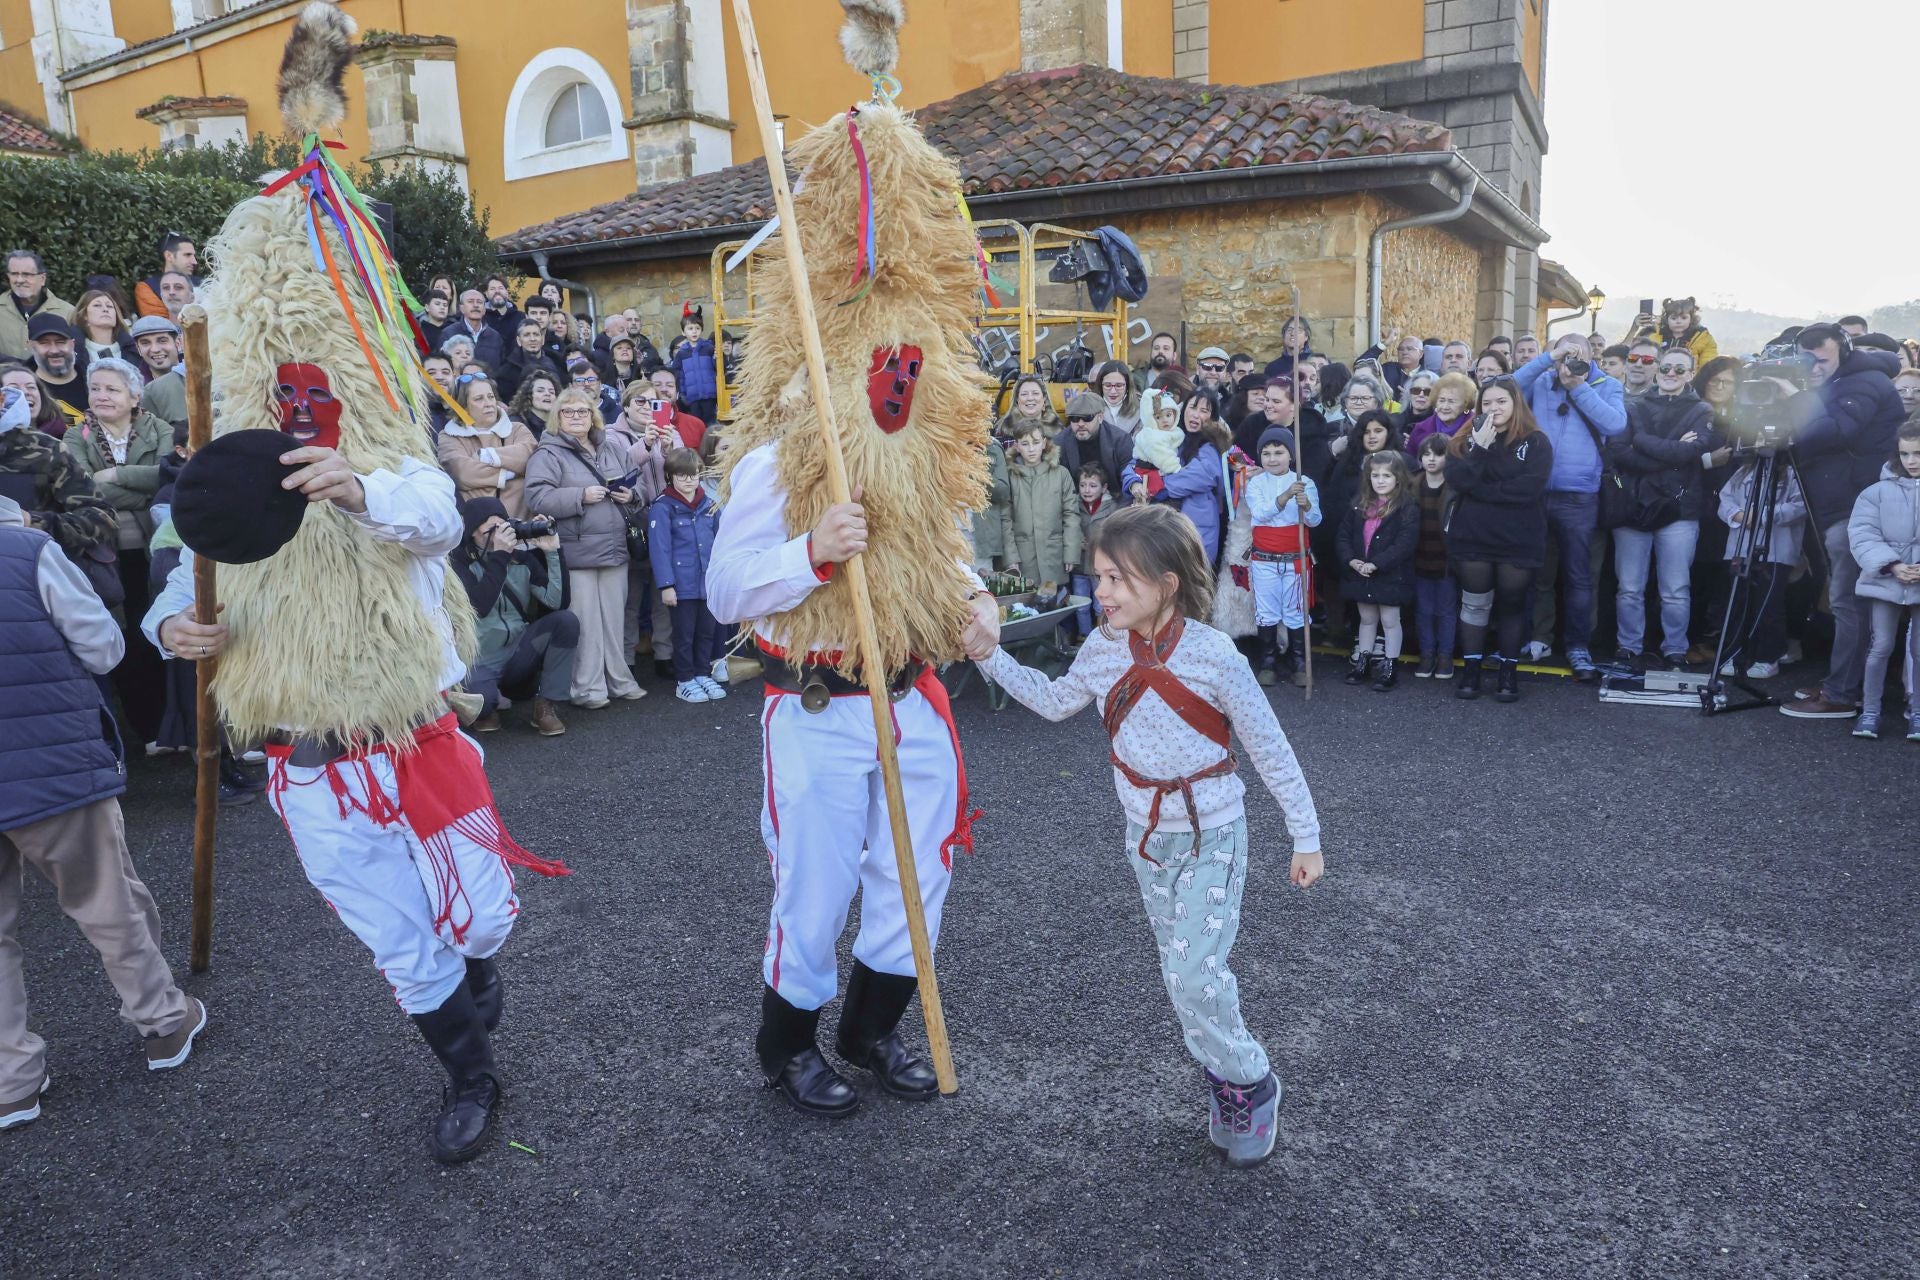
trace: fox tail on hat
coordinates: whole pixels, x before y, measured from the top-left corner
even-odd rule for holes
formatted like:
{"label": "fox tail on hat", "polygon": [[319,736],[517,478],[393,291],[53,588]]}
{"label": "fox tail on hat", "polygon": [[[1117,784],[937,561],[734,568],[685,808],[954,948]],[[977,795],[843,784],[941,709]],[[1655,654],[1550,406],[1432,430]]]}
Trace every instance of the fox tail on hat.
{"label": "fox tail on hat", "polygon": [[278,81],[278,101],[287,129],[296,135],[324,134],[336,129],[348,113],[343,80],[354,50],[353,38],[357,30],[354,20],[328,0],[314,0],[302,9],[285,48]]}

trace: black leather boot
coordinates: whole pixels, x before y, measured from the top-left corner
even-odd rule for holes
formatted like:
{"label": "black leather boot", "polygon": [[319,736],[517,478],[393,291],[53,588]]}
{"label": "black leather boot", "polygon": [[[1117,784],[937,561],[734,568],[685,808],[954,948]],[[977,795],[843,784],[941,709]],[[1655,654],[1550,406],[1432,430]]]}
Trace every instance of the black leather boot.
{"label": "black leather boot", "polygon": [[1264,686],[1271,686],[1276,683],[1278,662],[1276,632],[1276,626],[1262,626],[1257,628],[1255,649],[1251,665],[1259,683]]}
{"label": "black leather boot", "polygon": [[1519,698],[1517,675],[1518,659],[1504,658],[1500,660],[1497,689],[1495,694],[1496,700],[1502,703],[1516,702]]}
{"label": "black leather boot", "polygon": [[450,1079],[443,1093],[443,1106],[431,1136],[430,1149],[434,1159],[444,1164],[460,1163],[480,1155],[488,1145],[503,1096],[488,1035],[465,980],[438,1010],[411,1016]]}
{"label": "black leather boot", "polygon": [[925,1100],[934,1097],[938,1088],[935,1072],[906,1048],[895,1030],[918,986],[915,977],[879,973],[856,960],[850,977],[836,1039],[836,1050],[849,1064],[870,1071],[886,1092],[907,1100]]}
{"label": "black leather boot", "polygon": [[820,1011],[797,1009],[769,987],[763,990],[762,1020],[756,1039],[756,1052],[769,1085],[790,1105],[802,1113],[837,1119],[853,1113],[859,1103],[859,1095],[826,1061],[815,1043]]}
{"label": "black leather boot", "polygon": [[1346,684],[1355,686],[1367,683],[1372,659],[1371,651],[1366,651],[1352,657],[1349,662],[1349,668],[1343,679]]}
{"label": "black leather boot", "polygon": [[1305,627],[1288,629],[1288,654],[1287,661],[1292,685],[1296,687],[1305,687],[1308,682],[1307,632]]}
{"label": "black leather boot", "polygon": [[1455,692],[1456,698],[1467,700],[1476,699],[1481,693],[1482,663],[1482,656],[1477,654],[1469,654],[1463,659]]}
{"label": "black leather boot", "polygon": [[467,958],[465,962],[468,987],[488,1033],[497,1030],[502,1014],[504,1001],[503,986],[497,966],[493,958]]}
{"label": "black leather boot", "polygon": [[1371,686],[1374,691],[1385,692],[1393,690],[1397,683],[1397,663],[1395,659],[1383,655],[1374,660],[1373,669],[1376,676]]}

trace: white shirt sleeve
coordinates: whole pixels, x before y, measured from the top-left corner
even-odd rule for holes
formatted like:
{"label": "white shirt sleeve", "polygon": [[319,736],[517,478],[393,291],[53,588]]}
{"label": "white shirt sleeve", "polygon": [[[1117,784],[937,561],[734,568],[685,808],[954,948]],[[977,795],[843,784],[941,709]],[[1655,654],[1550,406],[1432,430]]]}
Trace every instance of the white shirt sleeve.
{"label": "white shirt sleeve", "polygon": [[1087,677],[1097,655],[1098,647],[1090,639],[1068,670],[1058,680],[1050,679],[1039,670],[1023,665],[1003,648],[996,647],[986,660],[978,664],[983,672],[1010,695],[1032,711],[1052,721],[1061,721],[1074,715],[1094,700],[1095,690]]}
{"label": "white shirt sleeve", "polygon": [[155,597],[141,624],[143,635],[167,658],[178,656],[166,649],[159,639],[159,628],[164,621],[193,607],[195,595],[193,581],[194,552],[183,546],[180,562],[170,573],[162,589]]}
{"label": "white shirt sleeve", "polygon": [[808,534],[790,538],[786,528],[786,496],[777,479],[775,446],[764,445],[748,453],[736,467],[731,480],[731,495],[712,548],[707,575],[707,606],[717,621],[728,624],[769,617],[794,608],[824,582],[811,563]]}
{"label": "white shirt sleeve", "polygon": [[408,457],[398,473],[382,469],[359,475],[365,492],[366,511],[344,513],[378,540],[402,544],[412,555],[436,558],[450,553],[462,540],[462,527],[455,499],[455,488],[451,476],[439,468]]}
{"label": "white shirt sleeve", "polygon": [[125,642],[116,623],[83,573],[51,539],[44,544],[39,557],[37,578],[41,602],[54,626],[61,633],[83,666],[94,675],[105,674],[117,666],[124,654]]}

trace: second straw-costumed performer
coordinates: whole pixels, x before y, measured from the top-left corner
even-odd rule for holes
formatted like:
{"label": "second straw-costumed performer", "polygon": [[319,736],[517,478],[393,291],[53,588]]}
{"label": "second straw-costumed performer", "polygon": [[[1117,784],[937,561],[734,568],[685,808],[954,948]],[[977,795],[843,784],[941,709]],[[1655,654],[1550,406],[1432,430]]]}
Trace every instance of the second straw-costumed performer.
{"label": "second straw-costumed performer", "polygon": [[[932,1098],[936,1075],[895,1032],[916,988],[915,969],[850,596],[836,565],[862,555],[889,684],[902,781],[929,936],[936,940],[956,850],[971,849],[971,815],[957,731],[933,667],[997,637],[997,609],[973,571],[962,522],[985,493],[989,407],[967,343],[981,282],[976,240],[959,202],[958,166],[931,146],[906,114],[879,95],[811,131],[788,154],[801,179],[794,201],[853,503],[833,506],[803,346],[802,316],[774,240],[744,369],[745,392],[722,461],[727,505],[708,572],[708,605],[722,622],[753,621],[765,665],[763,834],[773,869],[774,895],[765,947],[758,1058],[772,1088],[803,1113],[848,1115],[860,1097],[816,1047],[818,1012],[838,991],[836,946],[856,890],[862,894],[861,923],[835,1044],[840,1056],[899,1098]],[[895,63],[900,10],[895,0],[847,0],[842,45],[854,67],[882,82]]]}
{"label": "second straw-costumed performer", "polygon": [[460,732],[442,694],[462,679],[475,632],[472,611],[445,558],[463,537],[452,480],[432,461],[424,421],[426,391],[408,321],[409,300],[381,235],[322,140],[346,113],[341,81],[353,49],[353,23],[331,3],[304,8],[288,44],[280,78],[281,109],[290,127],[308,135],[305,164],[233,210],[212,246],[208,333],[215,399],[215,440],[188,462],[177,489],[173,518],[187,546],[224,564],[217,579],[224,613],[218,626],[193,621],[192,556],[185,556],[147,618],[147,633],[170,657],[222,659],[213,693],[235,738],[268,741],[269,795],[291,834],[305,874],[372,957],[449,1076],[429,1149],[443,1163],[468,1159],[485,1149],[502,1095],[490,1035],[502,1012],[502,983],[493,961],[519,913],[509,863],[562,873],[523,851],[502,828],[476,745]]}

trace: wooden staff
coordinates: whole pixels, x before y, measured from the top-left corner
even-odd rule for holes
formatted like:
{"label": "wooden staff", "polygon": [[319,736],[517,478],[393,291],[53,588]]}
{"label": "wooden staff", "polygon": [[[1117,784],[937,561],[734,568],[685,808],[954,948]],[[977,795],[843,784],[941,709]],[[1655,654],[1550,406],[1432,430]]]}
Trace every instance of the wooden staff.
{"label": "wooden staff", "polygon": [[[886,675],[879,647],[863,559],[856,555],[842,566],[853,608],[859,651],[870,697],[897,866],[931,1054],[941,1094],[954,1095],[958,1086],[938,990],[893,733]],[[800,314],[803,340],[827,470],[831,503],[841,506],[852,501],[844,458],[831,406],[826,367],[802,247],[749,0],[734,0],[734,11],[776,207],[792,287]]]}
{"label": "wooden staff", "polygon": [[[1295,498],[1296,516],[1299,526],[1299,542],[1296,554],[1296,572],[1301,581],[1303,625],[1302,631],[1303,651],[1301,658],[1306,679],[1305,700],[1311,701],[1313,685],[1311,632],[1312,572],[1313,566],[1307,546],[1308,531],[1304,518],[1304,510]],[[1301,402],[1300,364],[1307,346],[1303,343],[1301,351],[1294,359],[1291,373],[1296,420],[1295,427],[1296,445],[1301,444],[1304,428],[1304,406]],[[1301,317],[1298,284],[1289,282],[1292,315]],[[1296,448],[1295,466],[1301,477],[1305,476],[1303,450]]]}
{"label": "wooden staff", "polygon": [[[197,974],[210,968],[212,933],[215,831],[218,805],[219,726],[210,690],[218,658],[207,657],[196,660],[196,808],[193,846],[190,969]],[[189,456],[207,444],[211,437],[212,417],[206,313],[202,307],[191,304],[182,309],[181,320],[184,335]],[[206,556],[194,556],[195,622],[211,626],[217,619],[214,562]]]}
{"label": "wooden staff", "polygon": [[[1302,668],[1306,676],[1305,700],[1311,701],[1313,688],[1312,646],[1311,642],[1312,564],[1308,546],[1308,527],[1304,518],[1304,509],[1297,495],[1294,500],[1298,530],[1295,562],[1302,593]],[[1298,473],[1304,481],[1304,470]],[[1301,464],[1296,460],[1296,468]]]}

